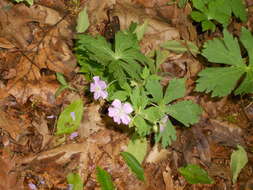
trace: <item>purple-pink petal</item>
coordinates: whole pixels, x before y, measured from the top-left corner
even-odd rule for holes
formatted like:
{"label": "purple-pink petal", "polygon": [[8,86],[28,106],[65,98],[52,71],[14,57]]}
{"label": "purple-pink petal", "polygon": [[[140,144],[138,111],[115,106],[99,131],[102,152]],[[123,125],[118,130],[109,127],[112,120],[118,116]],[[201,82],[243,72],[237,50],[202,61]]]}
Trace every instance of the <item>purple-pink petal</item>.
{"label": "purple-pink petal", "polygon": [[97,83],[98,87],[99,85],[102,90],[106,88],[107,86],[105,82],[103,81],[98,81]]}
{"label": "purple-pink petal", "polygon": [[114,108],[119,108],[120,109],[122,105],[120,100],[116,99],[112,102],[112,106],[116,107]]}
{"label": "purple-pink petal", "polygon": [[90,90],[91,92],[95,92],[96,86],[94,83],[91,83],[90,86]]}
{"label": "purple-pink petal", "polygon": [[95,84],[100,81],[100,80],[99,76],[94,76],[93,79],[95,83]]}
{"label": "purple-pink petal", "polygon": [[126,103],[123,104],[123,109],[125,113],[130,114],[133,110],[132,106],[130,105],[132,104]]}
{"label": "purple-pink petal", "polygon": [[125,114],[126,115],[122,115],[121,117],[122,123],[126,125],[130,123],[131,120],[129,116]]}

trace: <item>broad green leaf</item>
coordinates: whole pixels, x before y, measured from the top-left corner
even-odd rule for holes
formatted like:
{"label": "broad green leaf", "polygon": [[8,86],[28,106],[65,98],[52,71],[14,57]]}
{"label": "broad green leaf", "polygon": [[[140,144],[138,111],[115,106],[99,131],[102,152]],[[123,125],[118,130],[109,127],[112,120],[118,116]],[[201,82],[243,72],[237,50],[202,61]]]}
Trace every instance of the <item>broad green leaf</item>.
{"label": "broad green leaf", "polygon": [[144,80],[150,76],[150,70],[146,67],[145,66],[142,72],[141,76]]}
{"label": "broad green leaf", "polygon": [[162,47],[175,52],[178,53],[183,53],[189,51],[196,54],[199,53],[198,47],[192,42],[188,41],[178,40],[169,40],[160,45],[162,46],[160,47]]}
{"label": "broad green leaf", "polygon": [[131,170],[137,177],[139,180],[143,181],[145,180],[144,171],[141,165],[135,157],[131,154],[127,152],[121,152],[121,155],[126,163],[127,163],[128,166]]}
{"label": "broad green leaf", "polygon": [[67,176],[67,180],[68,184],[71,184],[72,186],[72,190],[83,190],[83,181],[80,176],[79,174],[75,173],[69,173]]}
{"label": "broad green leaf", "polygon": [[67,81],[65,79],[63,74],[61,73],[56,72],[57,80],[59,83],[60,81],[60,84],[65,86],[68,85]]}
{"label": "broad green leaf", "polygon": [[212,21],[208,20],[205,20],[201,22],[202,29],[203,31],[212,30],[214,32],[216,27],[214,23]]}
{"label": "broad green leaf", "polygon": [[145,86],[148,92],[152,95],[153,99],[153,101],[157,103],[161,101],[163,97],[163,92],[162,87],[158,79],[152,76],[147,80],[146,86]]}
{"label": "broad green leaf", "polygon": [[177,99],[181,98],[185,96],[186,89],[185,87],[185,83],[186,79],[185,78],[177,79],[175,78],[170,81],[165,93],[163,102],[165,103],[163,104],[167,104]]}
{"label": "broad green leaf", "polygon": [[165,125],[164,124],[164,128],[161,132],[161,130],[158,131],[160,132],[156,134],[155,139],[155,140],[157,144],[160,140],[161,141],[163,149],[164,148],[165,148],[170,145],[171,145],[172,141],[175,141],[177,137],[175,128],[172,124],[170,120],[169,119]]}
{"label": "broad green leaf", "polygon": [[231,7],[233,12],[236,17],[240,18],[241,21],[245,22],[247,21],[247,17],[246,6],[244,5],[243,0],[231,0]]}
{"label": "broad green leaf", "polygon": [[139,163],[143,163],[142,162],[144,159],[147,152],[147,141],[146,137],[140,137],[137,135],[133,135],[128,144],[127,151],[128,152],[134,156],[138,161]]}
{"label": "broad green leaf", "polygon": [[195,82],[197,82],[196,91],[210,93],[208,92],[212,92],[212,97],[218,96],[219,97],[225,96],[232,92],[241,76],[243,75],[244,71],[239,67],[221,67],[217,68],[207,68],[201,71],[198,75],[200,78]]}
{"label": "broad green leaf", "polygon": [[189,127],[189,125],[193,124],[198,122],[202,111],[201,107],[197,104],[189,100],[185,100],[187,101],[182,101],[172,105],[167,106],[166,109],[166,113],[168,114],[185,125],[185,126]]}
{"label": "broad green leaf", "polygon": [[103,169],[99,167],[97,167],[96,170],[97,172],[96,173],[97,179],[101,187],[101,190],[113,190],[115,189],[110,175],[108,172]]}
{"label": "broad green leaf", "polygon": [[86,31],[88,29],[89,25],[89,20],[87,12],[87,8],[85,6],[82,11],[78,14],[77,20],[77,24],[76,29],[77,33],[82,33]]}
{"label": "broad green leaf", "polygon": [[191,164],[190,164],[185,167],[183,167],[179,168],[179,170],[180,174],[184,176],[188,183],[193,184],[212,184],[214,181],[209,177],[207,172],[203,169],[197,165]]}
{"label": "broad green leaf", "polygon": [[208,61],[216,63],[231,65],[236,66],[244,66],[242,56],[241,58],[240,48],[237,40],[238,39],[234,38],[231,34],[230,35],[226,29],[223,31],[224,36],[223,40],[218,39],[216,38],[212,40],[207,41],[204,45],[204,49],[202,53],[202,55],[208,59]]}
{"label": "broad green leaf", "polygon": [[61,113],[57,122],[57,128],[56,135],[67,134],[69,134],[75,131],[79,126],[82,119],[83,113],[83,103],[81,99],[74,101],[64,109]]}
{"label": "broad green leaf", "polygon": [[231,156],[230,166],[232,173],[232,179],[233,183],[236,183],[238,176],[242,169],[244,168],[248,161],[247,153],[242,146],[239,145],[237,146],[238,150],[234,151],[233,152]]}
{"label": "broad green leaf", "polygon": [[133,120],[133,124],[136,126],[137,133],[141,136],[145,136],[150,133],[150,129],[151,129],[150,125],[146,124],[148,123],[141,117],[142,116],[136,115]]}
{"label": "broad green leaf", "polygon": [[194,8],[195,8],[203,12],[208,12],[207,7],[206,9],[205,1],[201,0],[192,0],[192,1]]}

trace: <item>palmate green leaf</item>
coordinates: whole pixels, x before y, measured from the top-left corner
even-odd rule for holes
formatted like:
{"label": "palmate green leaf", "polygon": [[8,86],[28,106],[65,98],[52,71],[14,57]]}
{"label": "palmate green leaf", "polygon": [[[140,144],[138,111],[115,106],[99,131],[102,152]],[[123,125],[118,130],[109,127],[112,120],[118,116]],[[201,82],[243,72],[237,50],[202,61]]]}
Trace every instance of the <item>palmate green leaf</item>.
{"label": "palmate green leaf", "polygon": [[167,104],[177,99],[181,98],[185,96],[186,89],[185,87],[185,83],[186,79],[185,78],[179,79],[175,79],[177,78],[173,79],[172,79],[169,84],[166,90],[163,100],[164,104]]}
{"label": "palmate green leaf", "polygon": [[242,146],[239,145],[237,146],[238,150],[234,151],[233,152],[231,156],[230,166],[232,173],[232,179],[233,183],[236,183],[237,179],[238,176],[242,169],[244,168],[248,161],[247,153],[246,152]]}
{"label": "palmate green leaf", "polygon": [[114,92],[110,97],[109,95],[109,100],[112,101],[116,99],[121,100],[119,101],[124,101],[129,97],[129,93],[125,91],[121,90]]}
{"label": "palmate green leaf", "polygon": [[191,14],[192,19],[196,21],[196,22],[200,22],[206,20],[207,20],[207,16],[199,11],[192,11]]}
{"label": "palmate green leaf", "polygon": [[80,176],[79,174],[73,173],[69,173],[67,176],[67,180],[68,184],[71,184],[72,186],[72,190],[83,190],[83,181]]}
{"label": "palmate green leaf", "polygon": [[161,141],[162,147],[165,148],[170,145],[171,145],[172,141],[175,141],[177,137],[176,135],[176,131],[174,126],[172,124],[170,120],[168,120],[165,126],[163,131],[158,131],[160,132],[156,134],[155,138],[155,142],[157,143]]}
{"label": "palmate green leaf", "polygon": [[172,105],[168,105],[166,108],[166,113],[182,123],[186,126],[189,127],[189,125],[193,124],[198,122],[202,111],[201,107],[197,104],[192,101],[188,100],[184,101],[182,101]]}
{"label": "palmate green leaf", "polygon": [[130,99],[132,104],[135,111],[139,110],[143,110],[147,105],[149,101],[149,100],[146,95],[143,89],[144,88],[135,87],[130,95]]}
{"label": "palmate green leaf", "polygon": [[96,173],[97,179],[101,187],[101,190],[113,190],[115,189],[110,175],[108,172],[103,169],[99,167],[96,168]]}
{"label": "palmate green leaf", "polygon": [[247,20],[247,16],[246,7],[242,1],[243,0],[231,0],[231,7],[233,12],[236,17],[240,18],[241,21],[246,22]]}
{"label": "palmate green leaf", "polygon": [[133,135],[128,144],[127,151],[128,152],[134,156],[138,161],[140,163],[142,163],[144,159],[147,152],[147,141],[146,137],[141,137],[135,134],[136,135]]}
{"label": "palmate green leaf", "polygon": [[104,37],[101,36],[93,37],[89,35],[79,34],[81,35],[77,35],[76,51],[87,51],[89,56],[91,60],[94,60],[100,63],[101,64],[106,65],[110,63],[111,61],[115,60],[114,57],[115,55],[111,48],[111,45],[106,41]]}
{"label": "palmate green leaf", "polygon": [[[64,109],[61,113],[57,122],[57,128],[56,135],[67,134],[69,134],[75,131],[79,126],[82,119],[83,113],[83,103],[81,99],[79,99],[74,101]],[[74,119],[72,116],[71,112],[75,113],[74,114]]]}
{"label": "palmate green leaf", "polygon": [[88,29],[89,25],[89,20],[87,12],[87,8],[85,6],[82,11],[78,14],[77,20],[77,24],[76,29],[77,33],[82,33],[86,31]]}
{"label": "palmate green leaf", "polygon": [[126,163],[127,163],[128,166],[131,170],[137,177],[139,180],[144,181],[145,181],[144,171],[137,159],[131,154],[127,152],[121,152],[121,155]]}
{"label": "palmate green leaf", "polygon": [[200,78],[195,82],[197,82],[196,91],[210,93],[208,92],[212,92],[212,97],[216,97],[216,96],[220,97],[225,96],[232,92],[241,76],[243,75],[244,71],[239,67],[226,67],[224,68],[207,68],[201,71],[198,75]]}
{"label": "palmate green leaf", "polygon": [[199,165],[190,164],[185,167],[183,167],[179,168],[179,170],[180,174],[184,176],[188,183],[193,184],[212,184],[213,182],[213,180],[209,177],[207,172],[203,169],[198,166]]}
{"label": "palmate green leaf", "polygon": [[215,38],[215,39],[207,41],[204,45],[204,49],[202,53],[202,55],[208,59],[208,61],[216,63],[231,65],[236,66],[240,66],[244,67],[243,60],[241,56],[240,47],[236,38],[232,38],[234,37],[225,29],[223,32],[224,36],[223,40]]}
{"label": "palmate green leaf", "polygon": [[244,64],[240,52],[240,48],[237,39],[233,38],[232,34],[229,34],[227,30],[224,30],[224,40],[217,39],[217,38],[208,42],[204,45],[204,49],[202,55],[206,57],[209,60],[207,61],[229,65],[231,66],[229,67],[209,68],[205,69],[199,73],[199,78],[197,82],[196,90],[202,92],[212,92],[212,96],[219,96],[217,97],[225,96],[232,92],[236,86],[240,78],[245,74],[246,74],[243,81],[235,91],[236,96],[239,94],[250,93],[253,91],[253,87],[252,83],[253,79],[253,37],[251,33],[246,29],[242,28],[240,39],[242,43],[245,47],[248,53],[249,57],[249,62],[248,66]]}

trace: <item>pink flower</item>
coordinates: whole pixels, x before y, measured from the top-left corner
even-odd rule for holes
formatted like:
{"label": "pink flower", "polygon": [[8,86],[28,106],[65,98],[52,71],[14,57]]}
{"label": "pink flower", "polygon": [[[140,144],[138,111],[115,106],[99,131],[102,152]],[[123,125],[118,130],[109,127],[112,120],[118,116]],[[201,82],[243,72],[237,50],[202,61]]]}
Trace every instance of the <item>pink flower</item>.
{"label": "pink flower", "polygon": [[129,116],[129,115],[133,110],[132,105],[128,103],[124,103],[122,104],[120,100],[116,99],[112,102],[112,106],[108,108],[109,114],[109,116],[113,118],[114,122],[118,123],[118,124],[122,123],[126,125],[130,123],[131,119]]}
{"label": "pink flower", "polygon": [[74,132],[70,134],[69,138],[72,140],[78,136],[78,132]]}
{"label": "pink flower", "polygon": [[94,82],[92,83],[91,83],[90,87],[90,91],[93,92],[94,92],[94,99],[97,100],[101,97],[102,98],[104,99],[107,98],[108,94],[105,89],[106,89],[107,85],[106,85],[105,81],[99,79],[99,76],[94,76],[96,77],[93,77]]}

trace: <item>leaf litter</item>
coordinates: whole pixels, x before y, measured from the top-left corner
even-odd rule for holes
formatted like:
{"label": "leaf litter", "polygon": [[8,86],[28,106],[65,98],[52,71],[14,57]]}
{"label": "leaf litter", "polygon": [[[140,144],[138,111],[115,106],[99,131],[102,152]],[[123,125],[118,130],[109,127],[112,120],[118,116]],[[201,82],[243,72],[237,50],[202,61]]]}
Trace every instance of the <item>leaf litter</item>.
{"label": "leaf litter", "polygon": [[[170,51],[161,66],[161,75],[165,87],[175,76],[187,78],[186,100],[192,100],[202,106],[203,111],[200,122],[188,130],[179,127],[183,124],[172,120],[176,127],[177,139],[166,150],[149,143],[147,155],[142,164],[144,171],[146,183],[139,181],[129,170],[119,153],[126,151],[131,132],[122,126],[118,126],[105,114],[101,104],[91,103],[87,93],[83,91],[88,84],[79,74],[76,65],[76,61],[72,51],[75,23],[79,11],[86,5],[90,24],[88,30],[89,34],[104,34],[104,29],[115,17],[119,18],[120,29],[126,29],[132,21],[140,23],[147,21],[147,30],[141,42],[141,49],[143,53],[148,54],[164,41],[171,40],[190,40],[199,46],[204,39],[209,39],[223,34],[219,31],[215,34],[200,34],[188,16],[192,10],[188,3],[183,9],[179,9],[174,2],[169,6],[164,6],[169,1],[161,0],[116,0],[104,1],[90,0],[86,2],[81,0],[79,5],[74,1],[52,1],[40,0],[33,6],[29,7],[24,4],[14,4],[6,0],[2,0],[0,4],[0,25],[4,26],[0,33],[0,152],[1,178],[0,189],[27,189],[32,187],[39,189],[68,189],[66,176],[71,173],[79,174],[84,183],[84,189],[100,189],[96,177],[96,166],[103,168],[111,175],[114,184],[118,189],[126,190],[130,189],[145,190],[159,189],[164,190],[211,189],[235,189],[240,187],[249,188],[252,183],[252,155],[251,151],[253,143],[251,126],[252,122],[251,97],[244,96],[241,100],[233,96],[220,99],[211,99],[209,96],[194,92],[194,82],[199,71],[203,69],[203,61],[188,51],[184,52],[176,52]],[[69,135],[55,136],[57,118],[66,105],[78,98],[82,98],[85,106],[84,111],[84,116],[74,138]],[[186,164],[197,164],[206,170],[215,183],[210,185],[188,184],[178,171],[181,166],[185,168]],[[248,154],[249,162],[242,170],[235,184],[232,183],[232,176],[230,170],[230,156],[239,143]],[[55,72],[63,73],[69,83],[78,89],[76,91],[66,90],[58,97],[54,96],[60,85],[55,78]],[[246,25],[252,30],[252,16],[250,16]],[[236,23],[232,23],[231,27],[236,27]],[[250,6],[249,13],[253,11]]]}

